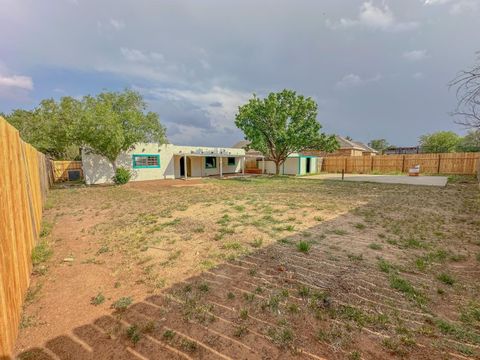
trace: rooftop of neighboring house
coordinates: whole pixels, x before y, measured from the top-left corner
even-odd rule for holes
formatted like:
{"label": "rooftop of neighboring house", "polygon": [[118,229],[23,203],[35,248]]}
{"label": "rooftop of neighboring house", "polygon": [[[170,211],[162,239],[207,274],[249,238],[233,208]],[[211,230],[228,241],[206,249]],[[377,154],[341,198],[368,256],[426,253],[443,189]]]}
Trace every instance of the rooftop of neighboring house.
{"label": "rooftop of neighboring house", "polygon": [[261,153],[255,150],[251,149],[248,148],[250,144],[250,141],[246,140],[241,140],[233,145],[232,148],[244,149],[245,150],[247,155],[259,156],[263,155]]}
{"label": "rooftop of neighboring house", "polygon": [[350,140],[341,136],[337,135],[336,134],[336,138],[340,146],[339,149],[353,149],[371,153],[379,153],[376,150],[361,142]]}

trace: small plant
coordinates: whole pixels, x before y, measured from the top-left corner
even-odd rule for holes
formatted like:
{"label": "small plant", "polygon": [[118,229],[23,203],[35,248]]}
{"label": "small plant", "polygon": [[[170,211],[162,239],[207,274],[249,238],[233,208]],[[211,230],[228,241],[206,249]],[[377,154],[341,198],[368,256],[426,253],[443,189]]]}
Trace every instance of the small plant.
{"label": "small plant", "polygon": [[380,250],[382,249],[382,245],[381,245],[377,243],[371,243],[367,246],[371,249],[374,250]]}
{"label": "small plant", "polygon": [[243,295],[245,300],[248,302],[252,302],[254,300],[255,296],[255,294],[253,293],[244,293]]}
{"label": "small plant", "polygon": [[166,330],[163,334],[163,336],[162,334],[163,339],[168,340],[172,340],[175,336],[175,332],[172,330]]}
{"label": "small plant", "polygon": [[259,248],[261,247],[263,243],[263,239],[254,239],[254,240],[251,245],[251,246],[255,248]]}
{"label": "small plant", "polygon": [[354,227],[358,229],[362,230],[366,228],[366,225],[362,223],[358,223],[354,224]]}
{"label": "small plant", "polygon": [[31,257],[33,265],[37,265],[47,261],[52,255],[53,251],[49,246],[47,242],[48,241],[42,240],[38,245],[33,248]]}
{"label": "small plant", "polygon": [[208,292],[210,289],[208,283],[204,282],[205,283],[201,283],[198,287],[199,290],[203,292]]}
{"label": "small plant", "polygon": [[119,167],[115,169],[115,174],[113,177],[113,182],[118,185],[122,185],[127,183],[131,180],[132,174],[130,170],[124,167]]}
{"label": "small plant", "polygon": [[301,286],[298,291],[298,294],[303,298],[307,298],[310,294],[310,288],[306,286]]}
{"label": "small plant", "polygon": [[239,315],[242,320],[247,320],[248,318],[248,310],[246,309],[241,309]]}
{"label": "small plant", "polygon": [[96,295],[97,296],[92,297],[90,303],[93,305],[97,306],[101,304],[105,301],[105,297],[101,292]]}
{"label": "small plant", "polygon": [[196,342],[185,339],[183,341],[182,339],[181,345],[180,343],[182,349],[188,352],[194,352],[197,348],[197,344]]}
{"label": "small plant", "polygon": [[350,352],[348,355],[348,359],[351,360],[360,360],[361,358],[361,354],[360,352],[355,350],[355,351]]}
{"label": "small plant", "polygon": [[99,255],[103,253],[105,253],[109,251],[109,247],[106,245],[104,245],[100,247],[96,254]]}
{"label": "small plant", "polygon": [[332,232],[336,235],[342,236],[348,234],[348,232],[342,229],[334,229]]}
{"label": "small plant", "polygon": [[363,260],[363,254],[348,254],[347,257],[352,261],[359,262]]}
{"label": "small plant", "polygon": [[287,307],[288,311],[293,314],[299,313],[300,312],[300,308],[294,303],[290,303]]}
{"label": "small plant", "polygon": [[324,218],[320,216],[315,216],[314,219],[315,220],[319,222],[324,221]]}
{"label": "small plant", "polygon": [[139,341],[141,337],[141,333],[138,327],[134,324],[127,328],[126,333],[127,337],[131,340],[134,345]]}
{"label": "small plant", "polygon": [[416,301],[420,306],[426,302],[426,297],[413,287],[410,282],[394,274],[390,276],[390,286],[395,289],[403,293],[411,300]]}
{"label": "small plant", "polygon": [[448,285],[452,286],[455,282],[455,280],[453,277],[446,273],[442,273],[437,276],[437,278],[438,280],[447,285]]}
{"label": "small plant", "polygon": [[114,302],[111,307],[116,310],[123,311],[127,309],[132,303],[133,301],[131,297],[121,297],[121,298]]}
{"label": "small plant", "polygon": [[297,250],[304,253],[308,253],[310,251],[311,245],[309,242],[303,241],[299,241],[301,242],[297,243]]}
{"label": "small plant", "polygon": [[390,263],[386,260],[382,258],[378,261],[378,266],[380,271],[387,273],[389,273],[395,270],[395,269],[394,265]]}
{"label": "small plant", "polygon": [[248,328],[244,325],[235,327],[233,335],[238,338],[242,337],[248,333]]}
{"label": "small plant", "polygon": [[235,294],[233,292],[229,292],[227,293],[227,297],[229,300],[233,300],[235,298]]}

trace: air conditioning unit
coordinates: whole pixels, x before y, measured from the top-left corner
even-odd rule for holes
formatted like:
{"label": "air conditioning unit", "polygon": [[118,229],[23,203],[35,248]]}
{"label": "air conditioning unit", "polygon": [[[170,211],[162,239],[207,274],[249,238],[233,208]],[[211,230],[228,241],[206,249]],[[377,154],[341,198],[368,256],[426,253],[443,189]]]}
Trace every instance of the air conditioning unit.
{"label": "air conditioning unit", "polygon": [[82,174],[80,169],[75,169],[77,170],[68,170],[68,181],[76,181],[81,179],[82,178]]}

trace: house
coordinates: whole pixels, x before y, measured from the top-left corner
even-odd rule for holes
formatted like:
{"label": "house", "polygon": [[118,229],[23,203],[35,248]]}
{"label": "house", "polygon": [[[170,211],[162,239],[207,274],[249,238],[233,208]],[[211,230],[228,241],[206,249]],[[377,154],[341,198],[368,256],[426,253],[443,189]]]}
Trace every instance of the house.
{"label": "house", "polygon": [[[314,174],[320,172],[321,160],[315,155],[309,155],[301,153],[295,153],[290,155],[282,165],[280,169],[280,174],[285,175],[299,175]],[[260,174],[264,173],[271,174],[276,174],[276,167],[274,162],[263,156],[263,154],[258,151],[249,148],[250,141],[242,140],[233,145],[233,148],[239,148],[244,149],[246,154],[245,169],[245,173]]]}
{"label": "house", "polygon": [[363,143],[357,141],[349,140],[343,137],[336,135],[336,139],[339,145],[339,147],[336,151],[331,153],[327,153],[323,151],[315,150],[311,150],[306,153],[323,157],[330,156],[374,156],[378,154],[376,150]]}
{"label": "house", "polygon": [[[236,148],[181,146],[169,144],[159,145],[155,143],[142,143],[135,145],[133,149],[123,153],[118,158],[115,165],[124,167],[132,171],[132,181],[171,179],[195,177],[222,176],[226,174],[243,173],[245,161],[245,150]],[[86,149],[82,149],[82,159],[85,182],[91,184],[111,183],[114,172],[112,164],[104,157],[91,153]]]}

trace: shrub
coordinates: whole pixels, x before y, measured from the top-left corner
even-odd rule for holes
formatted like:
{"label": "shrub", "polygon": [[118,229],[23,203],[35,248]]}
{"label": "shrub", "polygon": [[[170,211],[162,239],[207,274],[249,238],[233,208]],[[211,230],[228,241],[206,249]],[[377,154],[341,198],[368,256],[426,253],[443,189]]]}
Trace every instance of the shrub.
{"label": "shrub", "polygon": [[132,174],[130,170],[123,167],[120,167],[115,170],[115,174],[113,178],[114,183],[118,185],[122,185],[127,183],[130,181]]}
{"label": "shrub", "polygon": [[311,244],[305,241],[299,241],[301,242],[297,243],[297,250],[304,253],[308,253],[310,251],[311,245]]}
{"label": "shrub", "polygon": [[132,303],[133,301],[131,297],[123,297],[119,299],[112,304],[112,308],[118,310],[123,311],[127,309]]}

